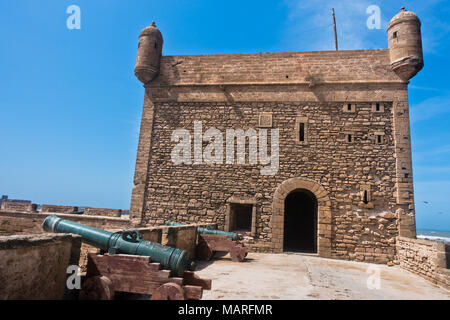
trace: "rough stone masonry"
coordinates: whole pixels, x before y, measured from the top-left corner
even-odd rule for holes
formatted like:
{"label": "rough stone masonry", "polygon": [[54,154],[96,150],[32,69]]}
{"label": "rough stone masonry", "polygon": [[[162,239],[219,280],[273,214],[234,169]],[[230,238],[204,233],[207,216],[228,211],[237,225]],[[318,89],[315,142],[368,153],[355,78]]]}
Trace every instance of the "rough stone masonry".
{"label": "rough stone masonry", "polygon": [[[389,49],[310,52],[162,56],[163,37],[154,23],[140,34],[135,74],[146,86],[131,205],[130,217],[135,224],[161,224],[167,221],[217,223],[222,230],[243,232],[246,242],[254,251],[277,252],[293,250],[317,252],[319,256],[382,263],[396,261],[396,236],[415,238],[415,221],[409,123],[408,82],[423,66],[420,21],[415,14],[402,8],[387,27]],[[173,164],[171,153],[176,144],[172,138],[173,131],[181,128],[193,133],[195,121],[201,121],[204,130],[214,128],[224,133],[229,129],[278,129],[279,167],[274,175],[260,175],[261,163]],[[247,156],[251,143],[248,137],[246,146]],[[200,148],[204,148],[209,144],[205,140]]]}

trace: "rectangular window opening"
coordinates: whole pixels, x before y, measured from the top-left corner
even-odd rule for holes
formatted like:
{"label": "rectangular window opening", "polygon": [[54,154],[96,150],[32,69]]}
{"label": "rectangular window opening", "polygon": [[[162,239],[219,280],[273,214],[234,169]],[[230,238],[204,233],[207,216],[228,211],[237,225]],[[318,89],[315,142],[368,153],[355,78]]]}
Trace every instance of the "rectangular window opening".
{"label": "rectangular window opening", "polygon": [[352,110],[351,104],[347,104],[347,110],[350,111]]}
{"label": "rectangular window opening", "polygon": [[250,232],[252,225],[252,214],[253,204],[240,204],[232,203],[230,209],[231,219],[230,223],[231,227],[231,231],[237,231]]}
{"label": "rectangular window opening", "polygon": [[303,142],[304,140],[305,142],[305,125],[304,123],[300,123],[299,126],[299,141]]}
{"label": "rectangular window opening", "polygon": [[376,111],[380,111],[380,103],[376,103]]}
{"label": "rectangular window opening", "polygon": [[353,138],[351,134],[347,134],[347,142],[352,142]]}
{"label": "rectangular window opening", "polygon": [[381,135],[377,135],[377,143],[380,144],[382,143],[382,136]]}

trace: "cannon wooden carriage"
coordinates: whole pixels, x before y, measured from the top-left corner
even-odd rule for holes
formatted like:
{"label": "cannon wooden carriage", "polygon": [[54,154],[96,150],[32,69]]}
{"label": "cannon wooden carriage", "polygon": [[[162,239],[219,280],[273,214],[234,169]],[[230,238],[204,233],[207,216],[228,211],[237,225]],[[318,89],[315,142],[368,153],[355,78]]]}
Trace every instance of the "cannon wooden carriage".
{"label": "cannon wooden carriage", "polygon": [[224,235],[206,234],[202,234],[198,233],[198,242],[196,250],[197,259],[207,261],[211,259],[215,252],[223,251],[229,253],[232,261],[237,262],[242,262],[248,254],[248,248],[244,247],[244,244],[238,242]]}
{"label": "cannon wooden carriage", "polygon": [[103,254],[89,253],[86,278],[79,293],[79,299],[84,300],[110,300],[114,298],[115,292],[124,292],[151,295],[151,300],[198,300],[202,298],[203,290],[211,290],[211,279],[201,279],[193,271],[185,271],[181,277],[175,276],[171,276],[171,271],[161,269],[161,263],[151,263],[151,257],[147,256],[142,256],[118,254],[111,255]]}

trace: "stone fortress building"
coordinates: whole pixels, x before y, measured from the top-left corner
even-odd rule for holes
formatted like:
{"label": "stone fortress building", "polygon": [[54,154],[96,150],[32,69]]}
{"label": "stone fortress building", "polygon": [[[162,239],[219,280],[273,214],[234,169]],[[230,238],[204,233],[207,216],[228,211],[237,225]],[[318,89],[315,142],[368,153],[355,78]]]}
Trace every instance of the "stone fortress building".
{"label": "stone fortress building", "polygon": [[[225,230],[243,232],[246,243],[255,251],[271,252],[296,251],[316,253],[320,256],[380,263],[392,263],[396,258],[396,236],[415,238],[415,220],[409,122],[408,82],[423,66],[420,21],[415,14],[402,8],[391,20],[387,29],[388,49],[274,53],[162,56],[163,36],[154,23],[142,31],[139,42],[135,74],[145,87],[145,94],[131,205],[130,217],[135,224],[161,224],[167,221],[216,223]],[[245,145],[246,159],[244,165],[236,161],[210,164],[202,160],[202,151],[211,143],[204,133],[212,127],[223,133],[223,156],[225,160],[225,132],[241,129],[248,134]],[[249,161],[249,152],[256,146],[260,151],[261,129],[267,129],[268,153],[274,152],[274,129],[278,129],[278,166],[275,174],[263,175],[260,169],[271,165]],[[194,142],[191,148],[192,163],[174,163],[171,158],[177,142],[171,137],[176,129],[188,130],[191,140],[200,131],[204,139],[202,147]]]}

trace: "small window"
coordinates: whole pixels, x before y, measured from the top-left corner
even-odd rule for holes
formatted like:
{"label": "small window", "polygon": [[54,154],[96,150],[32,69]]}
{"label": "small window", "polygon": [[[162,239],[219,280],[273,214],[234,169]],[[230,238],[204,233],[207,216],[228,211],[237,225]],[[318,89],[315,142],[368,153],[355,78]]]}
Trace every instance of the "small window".
{"label": "small window", "polygon": [[365,184],[360,186],[361,190],[361,202],[365,205],[369,205],[371,202],[372,201],[371,196],[371,189],[370,185]]}
{"label": "small window", "polygon": [[376,102],[372,103],[372,112],[384,112],[384,103],[377,102],[375,103]]}
{"label": "small window", "polygon": [[343,112],[348,113],[354,113],[356,110],[356,104],[348,103],[344,103],[342,108]]}
{"label": "small window", "polygon": [[381,135],[377,135],[377,143],[380,144],[382,143],[382,136]]}
{"label": "small window", "polygon": [[308,135],[308,119],[307,117],[297,116],[295,121],[295,125],[293,137],[295,141],[301,144],[305,144],[307,143],[309,138]]}
{"label": "small window", "polygon": [[305,142],[305,125],[304,123],[300,123],[299,126],[299,141],[303,142],[304,140]]}
{"label": "small window", "polygon": [[394,39],[398,38],[398,34],[396,30],[393,34],[393,37]]}
{"label": "small window", "polygon": [[364,190],[363,197],[363,202],[364,204],[368,204],[369,200],[368,202],[368,191],[366,190]]}
{"label": "small window", "polygon": [[251,231],[252,225],[252,213],[253,205],[249,204],[240,204],[232,203],[231,206],[231,212],[230,231]]}
{"label": "small window", "polygon": [[405,173],[404,176],[405,178],[409,178],[409,174],[407,173]]}
{"label": "small window", "polygon": [[157,42],[155,42],[154,47],[156,50],[158,46],[157,43]]}
{"label": "small window", "polygon": [[352,134],[347,134],[347,142],[352,142],[353,141],[353,137]]}

